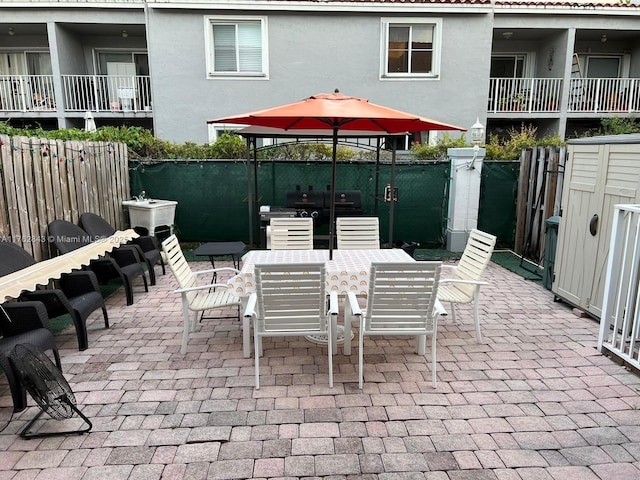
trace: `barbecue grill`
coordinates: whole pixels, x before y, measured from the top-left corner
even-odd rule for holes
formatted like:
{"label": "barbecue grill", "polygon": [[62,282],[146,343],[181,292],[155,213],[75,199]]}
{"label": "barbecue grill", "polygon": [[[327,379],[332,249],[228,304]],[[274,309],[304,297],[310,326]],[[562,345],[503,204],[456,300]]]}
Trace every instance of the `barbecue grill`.
{"label": "barbecue grill", "polygon": [[[298,186],[296,190],[285,192],[285,206],[261,206],[260,211],[262,246],[266,247],[266,229],[272,218],[310,217],[314,219],[314,228],[329,224],[330,220],[331,198],[331,190],[315,190],[311,187],[307,190],[302,190]],[[342,190],[335,192],[335,209],[336,217],[359,216],[365,214],[362,205],[362,193],[358,190]],[[322,238],[316,232],[315,238]]]}
{"label": "barbecue grill", "polygon": [[[303,217],[311,217],[315,219],[314,224],[316,226],[329,223],[331,203],[331,193],[329,190],[323,191],[310,189],[306,190],[297,189],[286,193],[286,209],[296,209],[296,216]],[[364,210],[362,206],[362,193],[358,190],[343,190],[335,192],[335,196],[336,218],[340,216],[359,216],[363,214]]]}

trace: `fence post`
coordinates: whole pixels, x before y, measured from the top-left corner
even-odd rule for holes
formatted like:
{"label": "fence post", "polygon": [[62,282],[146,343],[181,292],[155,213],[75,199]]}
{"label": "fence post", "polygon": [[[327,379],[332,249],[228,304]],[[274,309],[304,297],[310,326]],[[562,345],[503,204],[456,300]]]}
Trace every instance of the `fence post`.
{"label": "fence post", "polygon": [[482,166],[486,151],[483,147],[477,150],[473,148],[450,148],[447,152],[451,162],[449,196],[446,235],[446,247],[449,252],[462,252],[465,247],[470,230],[477,227]]}

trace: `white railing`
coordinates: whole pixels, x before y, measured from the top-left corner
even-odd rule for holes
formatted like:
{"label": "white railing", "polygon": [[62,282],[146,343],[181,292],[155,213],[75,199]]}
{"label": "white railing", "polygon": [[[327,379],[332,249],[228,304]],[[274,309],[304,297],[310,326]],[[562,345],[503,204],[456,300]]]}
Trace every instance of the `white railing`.
{"label": "white railing", "polygon": [[607,271],[605,281],[603,304],[598,345],[600,352],[604,349],[636,368],[640,368],[640,285],[639,281],[640,253],[640,205],[615,205],[613,219]]}
{"label": "white railing", "polygon": [[488,108],[488,113],[535,112],[560,112],[560,100],[563,80],[559,78],[490,78],[490,86]]}
{"label": "white railing", "polygon": [[128,112],[151,111],[151,100],[150,77],[144,76],[84,75],[62,75],[63,92],[65,111],[87,111],[104,112],[108,111],[117,112]]}
{"label": "white railing", "polygon": [[11,112],[42,111],[55,111],[55,107],[53,83],[53,77],[50,75],[0,75],[0,111]]}
{"label": "white railing", "polygon": [[572,78],[570,82],[570,91],[568,109],[573,112],[600,113],[629,112],[636,112],[640,110],[640,79],[634,78]]}

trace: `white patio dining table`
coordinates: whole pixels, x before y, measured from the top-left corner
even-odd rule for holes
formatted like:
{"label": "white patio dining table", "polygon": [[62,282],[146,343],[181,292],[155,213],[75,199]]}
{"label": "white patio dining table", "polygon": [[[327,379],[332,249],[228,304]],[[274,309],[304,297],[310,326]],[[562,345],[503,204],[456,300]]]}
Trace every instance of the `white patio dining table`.
{"label": "white patio dining table", "polygon": [[[256,264],[285,263],[303,263],[326,262],[326,279],[328,291],[335,291],[341,296],[345,296],[349,292],[354,292],[360,296],[367,296],[371,262],[407,262],[416,261],[409,255],[400,249],[342,250],[333,250],[333,259],[329,261],[329,250],[251,250],[242,257],[242,267],[240,273],[228,280],[229,287],[241,298],[248,298],[255,290],[255,279],[254,272]],[[251,356],[250,323],[247,319],[243,319],[243,354],[246,359]],[[350,351],[351,331],[343,335],[345,353]],[[436,308],[441,315],[445,315],[446,311],[438,301]],[[334,338],[334,352],[337,351],[338,334]],[[319,341],[315,338],[311,341]]]}

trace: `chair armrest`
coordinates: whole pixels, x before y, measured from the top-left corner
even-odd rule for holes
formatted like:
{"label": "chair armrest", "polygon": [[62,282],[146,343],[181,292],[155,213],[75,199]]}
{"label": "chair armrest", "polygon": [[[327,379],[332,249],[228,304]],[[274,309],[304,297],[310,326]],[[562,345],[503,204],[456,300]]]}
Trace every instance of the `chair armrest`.
{"label": "chair armrest", "polygon": [[490,285],[490,283],[482,281],[459,279],[452,278],[448,279],[440,279],[440,284],[447,283],[453,283],[468,284],[481,286],[484,285]]}
{"label": "chair armrest", "polygon": [[252,293],[249,298],[246,305],[243,317],[252,317],[256,316],[255,307],[257,300],[257,295],[256,293]]}
{"label": "chair armrest", "polygon": [[89,293],[93,291],[100,292],[99,284],[95,273],[91,271],[79,271],[73,272],[61,276],[59,283],[62,291],[69,296],[76,296],[85,293]]}
{"label": "chair armrest", "polygon": [[151,236],[141,236],[133,240],[133,243],[139,245],[142,251],[146,252],[154,250],[159,250],[159,246],[155,237]]}
{"label": "chair armrest", "polygon": [[234,268],[230,267],[219,267],[221,268],[203,270],[195,271],[191,272],[195,275],[206,274],[216,273],[225,271],[234,272],[234,273],[239,275],[240,271]]}
{"label": "chair armrest", "polygon": [[24,292],[20,297],[20,301],[42,302],[47,310],[47,319],[50,311],[53,317],[64,313],[71,312],[73,309],[65,293],[60,289],[48,289],[36,290],[28,292]]}
{"label": "chair armrest", "polygon": [[132,245],[125,245],[117,248],[111,251],[110,255],[116,262],[119,266],[123,266],[130,265],[141,262],[140,256],[138,255],[137,250],[139,247]]}
{"label": "chair armrest", "polygon": [[329,295],[329,308],[327,313],[330,315],[338,315],[339,311],[338,297],[337,292],[333,291],[331,291]]}
{"label": "chair armrest", "polygon": [[178,289],[174,290],[174,293],[183,293],[202,290],[219,287],[227,288],[228,290],[229,286],[228,284],[212,283],[214,284],[210,284]]}
{"label": "chair armrest", "polygon": [[26,302],[12,302],[1,305],[0,318],[0,328],[4,337],[9,337],[40,328],[50,329],[48,320],[47,311],[43,303],[38,301],[28,301]]}
{"label": "chair armrest", "polygon": [[353,315],[362,315],[362,312],[360,307],[358,301],[357,297],[354,292],[348,292],[347,295],[347,299],[349,303],[350,308]]}

